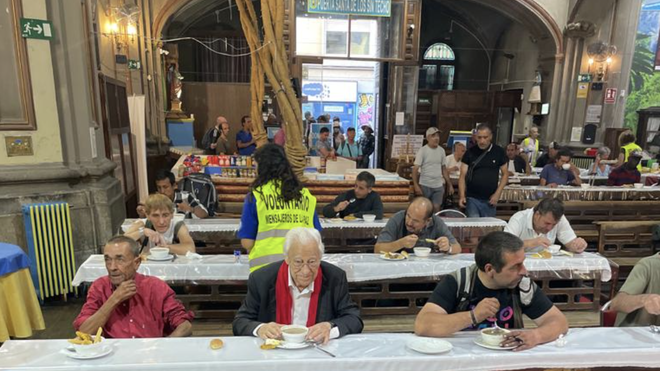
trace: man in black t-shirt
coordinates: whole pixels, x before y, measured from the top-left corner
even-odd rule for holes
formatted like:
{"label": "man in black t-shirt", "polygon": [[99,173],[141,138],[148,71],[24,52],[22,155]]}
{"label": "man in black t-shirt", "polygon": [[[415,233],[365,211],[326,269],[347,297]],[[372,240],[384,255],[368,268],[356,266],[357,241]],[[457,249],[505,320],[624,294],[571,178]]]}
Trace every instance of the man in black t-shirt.
{"label": "man in black t-shirt", "polygon": [[470,217],[496,217],[496,205],[508,180],[508,172],[507,167],[508,159],[504,150],[492,142],[493,135],[491,129],[485,124],[480,124],[477,128],[476,140],[478,144],[468,149],[462,159],[461,170],[459,181],[459,192],[460,198],[459,205],[466,208],[466,214]]}
{"label": "man in black t-shirt", "polygon": [[374,176],[365,170],[357,175],[354,189],[343,193],[336,197],[334,201],[330,203],[323,208],[323,217],[330,218],[338,217],[343,218],[347,216],[352,215],[358,218],[362,218],[364,214],[374,214],[378,220],[383,219],[383,206],[380,195],[372,189],[376,181]]}
{"label": "man in black t-shirt", "polygon": [[[415,333],[420,336],[446,337],[465,329],[477,329],[493,327],[495,322],[501,328],[522,328],[522,313],[534,321],[538,328],[522,331],[518,330],[510,331],[501,346],[516,346],[515,350],[524,350],[554,340],[569,329],[566,318],[537,286],[526,276],[527,271],[524,265],[525,253],[522,240],[511,234],[504,232],[492,232],[483,238],[479,244],[475,253],[476,268],[465,269],[469,272],[470,284],[463,280],[465,290],[460,290],[460,284],[457,278],[464,279],[460,274],[449,275],[439,282],[430,298],[418,315],[415,322]],[[464,291],[468,293],[464,300],[460,300]]]}

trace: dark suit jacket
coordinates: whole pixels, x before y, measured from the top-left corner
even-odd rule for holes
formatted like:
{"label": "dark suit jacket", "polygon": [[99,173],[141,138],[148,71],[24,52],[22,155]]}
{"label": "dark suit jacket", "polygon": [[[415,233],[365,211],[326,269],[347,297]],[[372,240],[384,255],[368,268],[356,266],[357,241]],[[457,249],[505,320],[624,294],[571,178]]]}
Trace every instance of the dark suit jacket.
{"label": "dark suit jacket", "polygon": [[[345,272],[336,266],[322,261],[321,265],[323,272],[322,284],[317,311],[316,323],[331,321],[338,327],[340,336],[361,332],[363,328],[363,323],[359,315],[359,308],[349,297],[347,278]],[[274,322],[276,318],[275,286],[278,272],[283,263],[273,263],[250,274],[248,282],[248,293],[233,322],[233,332],[235,336],[252,336],[256,327],[262,323]]]}

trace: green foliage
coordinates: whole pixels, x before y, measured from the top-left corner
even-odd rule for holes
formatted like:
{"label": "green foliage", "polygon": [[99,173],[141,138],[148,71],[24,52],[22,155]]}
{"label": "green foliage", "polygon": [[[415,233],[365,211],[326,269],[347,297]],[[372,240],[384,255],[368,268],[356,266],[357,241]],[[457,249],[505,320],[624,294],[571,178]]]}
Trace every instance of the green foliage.
{"label": "green foliage", "polygon": [[651,40],[651,35],[640,33],[638,33],[636,38],[631,70],[631,74],[629,90],[630,92],[642,89],[645,81],[648,77],[654,73],[654,61],[655,55],[649,48]]}
{"label": "green foliage", "polygon": [[627,99],[625,111],[624,126],[628,127],[636,132],[638,117],[637,110],[655,106],[660,106],[660,74],[654,73],[654,64],[655,54],[649,48],[651,40],[651,35],[638,33],[635,43],[635,49],[632,62],[629,89],[630,94]]}

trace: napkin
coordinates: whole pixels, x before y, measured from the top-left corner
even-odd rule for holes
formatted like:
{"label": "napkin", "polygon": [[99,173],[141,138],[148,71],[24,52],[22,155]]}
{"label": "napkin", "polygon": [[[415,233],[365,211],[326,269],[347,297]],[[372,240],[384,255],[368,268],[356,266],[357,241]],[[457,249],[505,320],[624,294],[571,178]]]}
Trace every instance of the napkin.
{"label": "napkin", "polygon": [[202,255],[188,251],[185,256],[186,256],[186,258],[193,260],[200,260],[202,259]]}

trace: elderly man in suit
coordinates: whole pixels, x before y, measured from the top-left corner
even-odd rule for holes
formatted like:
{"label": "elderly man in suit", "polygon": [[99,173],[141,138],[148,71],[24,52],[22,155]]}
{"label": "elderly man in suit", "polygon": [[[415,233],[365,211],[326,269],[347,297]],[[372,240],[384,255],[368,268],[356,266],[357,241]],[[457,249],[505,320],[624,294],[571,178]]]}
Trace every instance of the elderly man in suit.
{"label": "elderly man in suit", "polygon": [[287,233],[284,245],[285,262],[273,263],[250,274],[248,282],[248,293],[233,322],[233,333],[237,336],[257,336],[264,339],[275,339],[281,337],[281,327],[290,324],[305,326],[309,328],[307,339],[324,343],[347,334],[361,333],[363,326],[358,307],[349,297],[347,279],[344,271],[331,264],[321,261],[324,249],[320,234],[317,230],[310,228],[294,228]]}

